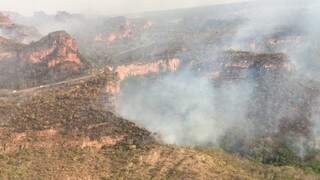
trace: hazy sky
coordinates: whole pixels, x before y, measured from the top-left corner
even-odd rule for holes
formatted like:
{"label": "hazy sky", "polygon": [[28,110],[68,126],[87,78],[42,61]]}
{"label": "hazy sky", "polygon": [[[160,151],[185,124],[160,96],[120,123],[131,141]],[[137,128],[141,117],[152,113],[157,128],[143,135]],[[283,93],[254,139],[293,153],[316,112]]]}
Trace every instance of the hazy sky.
{"label": "hazy sky", "polygon": [[137,12],[169,9],[190,7],[206,5],[211,4],[216,4],[234,2],[245,1],[243,0],[0,0],[0,10],[6,10],[15,11],[25,15],[31,15],[34,11],[38,11],[42,10],[52,14],[58,10],[64,10],[75,13],[82,12],[86,12],[92,14],[119,14]]}

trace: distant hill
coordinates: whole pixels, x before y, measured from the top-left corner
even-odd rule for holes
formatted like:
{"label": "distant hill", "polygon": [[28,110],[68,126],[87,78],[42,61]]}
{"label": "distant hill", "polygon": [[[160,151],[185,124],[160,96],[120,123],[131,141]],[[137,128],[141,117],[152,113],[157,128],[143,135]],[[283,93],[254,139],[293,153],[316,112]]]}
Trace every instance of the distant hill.
{"label": "distant hill", "polygon": [[60,31],[51,33],[40,40],[27,45],[21,44],[1,37],[0,48],[1,53],[0,60],[0,88],[18,88],[29,87],[47,83],[60,81],[70,77],[80,75],[87,65],[81,58],[76,42],[70,35],[63,31]]}

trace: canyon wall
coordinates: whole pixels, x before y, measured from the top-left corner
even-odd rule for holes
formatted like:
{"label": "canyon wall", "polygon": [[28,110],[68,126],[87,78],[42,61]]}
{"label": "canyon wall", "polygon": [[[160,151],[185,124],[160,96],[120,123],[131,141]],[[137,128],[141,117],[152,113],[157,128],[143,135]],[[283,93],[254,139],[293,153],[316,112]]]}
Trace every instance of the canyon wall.
{"label": "canyon wall", "polygon": [[33,43],[22,51],[20,54],[20,58],[24,61],[28,63],[35,64],[40,63],[46,61],[49,68],[55,67],[59,64],[66,62],[71,62],[80,65],[81,61],[78,55],[79,54],[79,50],[75,41],[71,36],[64,31],[56,31],[58,32],[51,33],[47,36],[43,38],[39,41],[35,43]]}
{"label": "canyon wall", "polygon": [[175,58],[167,60],[159,60],[151,63],[143,64],[135,64],[123,65],[117,66],[114,71],[118,74],[119,78],[121,81],[128,77],[133,76],[141,76],[149,74],[157,74],[163,72],[173,72],[177,70],[180,67],[181,63],[179,59]]}
{"label": "canyon wall", "polygon": [[106,88],[106,91],[111,94],[118,94],[120,91],[120,86],[121,82],[130,77],[143,76],[145,76],[155,74],[175,72],[181,67],[181,60],[177,58],[171,58],[173,59],[163,60],[159,60],[149,63],[133,64],[121,65],[114,67],[106,67],[110,70],[117,74],[118,79],[117,83],[113,82],[109,84]]}
{"label": "canyon wall", "polygon": [[24,88],[36,86],[43,84],[53,83],[80,75],[87,67],[89,65],[81,59],[78,47],[76,42],[69,34],[64,31],[58,31],[49,34],[41,39],[28,45],[23,44],[4,38],[0,38],[0,88]]}

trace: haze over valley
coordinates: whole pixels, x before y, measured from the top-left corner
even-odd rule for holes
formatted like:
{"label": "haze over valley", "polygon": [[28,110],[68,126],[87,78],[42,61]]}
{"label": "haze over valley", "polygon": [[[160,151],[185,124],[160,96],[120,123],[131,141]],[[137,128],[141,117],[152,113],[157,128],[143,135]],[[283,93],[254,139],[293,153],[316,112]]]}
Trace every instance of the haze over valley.
{"label": "haze over valley", "polygon": [[318,179],[320,171],[320,122],[319,41],[320,4],[316,0],[244,1],[195,1],[191,0],[163,1],[85,1],[43,1],[5,1],[0,2],[0,177],[4,179],[112,179]]}

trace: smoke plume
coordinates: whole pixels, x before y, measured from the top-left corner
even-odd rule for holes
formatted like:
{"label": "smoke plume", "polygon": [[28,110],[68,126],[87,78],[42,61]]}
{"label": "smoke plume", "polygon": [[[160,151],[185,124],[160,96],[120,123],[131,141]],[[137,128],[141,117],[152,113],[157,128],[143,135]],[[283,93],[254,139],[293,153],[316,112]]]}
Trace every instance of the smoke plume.
{"label": "smoke plume", "polygon": [[123,83],[122,91],[117,106],[118,111],[124,116],[132,120],[156,133],[160,134],[161,138],[167,143],[185,145],[200,145],[209,144],[216,145],[218,139],[228,128],[245,123],[246,106],[251,89],[251,84],[246,82],[235,85],[231,84],[218,88],[214,88],[208,78],[204,77],[200,77],[187,70],[185,70],[176,74],[166,75],[156,80],[153,79],[145,81],[141,79],[136,81],[129,80]]}
{"label": "smoke plume", "polygon": [[[317,10],[319,4],[315,1],[288,1],[256,1],[248,11],[244,11],[241,16],[246,20],[236,31],[231,43],[231,49],[246,50],[261,53],[269,53],[282,52],[287,54],[289,59],[297,69],[289,73],[279,75],[272,72],[264,74],[260,80],[250,78],[234,83],[227,83],[218,87],[207,77],[198,76],[188,69],[174,74],[162,76],[155,80],[129,80],[123,83],[122,92],[117,103],[117,111],[125,117],[159,134],[166,143],[170,143],[186,145],[216,145],[225,137],[240,130],[240,134],[236,135],[233,139],[237,139],[232,148],[242,151],[242,145],[253,139],[271,137],[282,137],[277,141],[281,144],[283,140],[300,156],[304,156],[318,137],[319,129],[319,106],[312,93],[314,86],[310,86],[310,80],[317,80],[317,70],[319,66],[318,59],[318,21],[320,16]],[[289,41],[279,45],[275,48],[267,45],[273,40],[282,35]],[[292,42],[289,38],[298,36],[299,41]],[[253,49],[252,42],[256,43]],[[313,136],[309,137],[312,130]]]}

